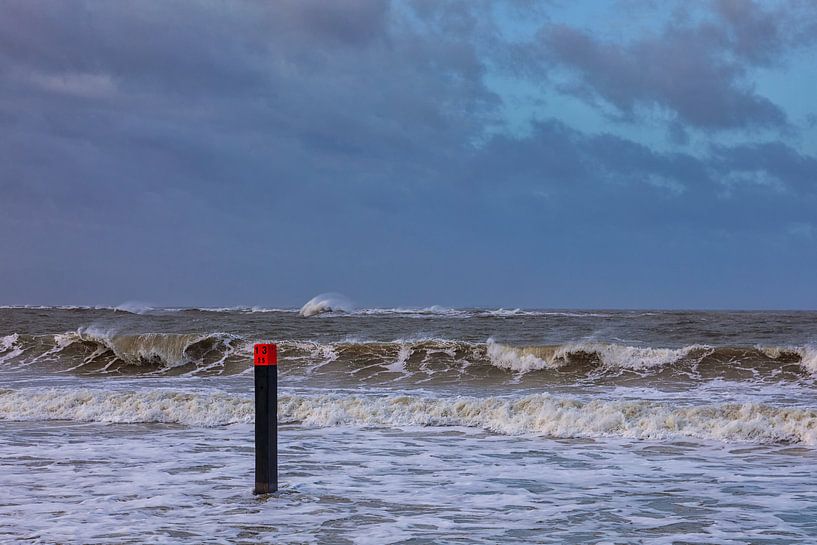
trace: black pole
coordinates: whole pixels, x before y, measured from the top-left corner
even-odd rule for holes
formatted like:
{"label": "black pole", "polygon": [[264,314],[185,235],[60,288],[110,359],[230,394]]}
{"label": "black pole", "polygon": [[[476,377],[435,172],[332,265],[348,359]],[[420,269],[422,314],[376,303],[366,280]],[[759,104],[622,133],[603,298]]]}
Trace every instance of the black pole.
{"label": "black pole", "polygon": [[277,346],[273,344],[255,344],[254,349],[255,413],[255,445],[256,457],[254,494],[267,494],[278,490],[277,443]]}

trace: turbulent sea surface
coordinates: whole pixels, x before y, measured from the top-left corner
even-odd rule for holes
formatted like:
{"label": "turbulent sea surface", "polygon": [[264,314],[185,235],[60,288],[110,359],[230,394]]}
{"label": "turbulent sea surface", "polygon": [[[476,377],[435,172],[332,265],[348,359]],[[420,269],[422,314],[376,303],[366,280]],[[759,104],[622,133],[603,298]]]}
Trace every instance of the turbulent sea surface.
{"label": "turbulent sea surface", "polygon": [[[61,543],[255,543],[660,543],[817,543],[817,312],[552,311],[468,309],[373,309],[300,316],[295,309],[193,309],[0,307],[0,542]],[[253,497],[252,343],[265,341],[279,344],[280,493],[266,497]]]}

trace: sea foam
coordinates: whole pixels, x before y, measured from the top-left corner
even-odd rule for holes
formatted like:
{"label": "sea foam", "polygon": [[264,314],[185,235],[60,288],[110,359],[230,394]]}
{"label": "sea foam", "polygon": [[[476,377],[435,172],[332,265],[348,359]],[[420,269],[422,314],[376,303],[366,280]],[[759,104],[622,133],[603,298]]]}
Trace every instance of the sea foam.
{"label": "sea foam", "polygon": [[[538,435],[563,438],[615,437],[637,439],[669,439],[692,438],[729,442],[817,444],[817,409],[783,407],[754,403],[732,403],[682,406],[653,401],[586,400],[539,394],[516,397],[426,397],[415,395],[306,395],[282,394],[279,398],[279,420],[313,427],[350,426],[393,428],[416,427],[471,427],[505,435]],[[174,423],[192,426],[218,426],[253,422],[253,405],[251,397],[214,393],[201,393],[164,389],[129,391],[84,388],[76,389],[28,389],[0,391],[0,419],[20,421],[35,420],[63,420],[87,422],[131,423],[144,422]]]}
{"label": "sea foam", "polygon": [[0,337],[0,363],[2,363],[18,356],[23,353],[24,349],[19,344],[19,336],[17,333]]}

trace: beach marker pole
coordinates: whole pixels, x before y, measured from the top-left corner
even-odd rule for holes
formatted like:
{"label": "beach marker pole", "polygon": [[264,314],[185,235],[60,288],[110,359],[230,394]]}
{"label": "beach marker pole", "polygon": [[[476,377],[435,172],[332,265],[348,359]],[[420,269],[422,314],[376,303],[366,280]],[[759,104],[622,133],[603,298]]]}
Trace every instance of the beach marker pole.
{"label": "beach marker pole", "polygon": [[255,483],[254,494],[268,494],[278,490],[277,437],[277,344],[254,344],[255,418]]}

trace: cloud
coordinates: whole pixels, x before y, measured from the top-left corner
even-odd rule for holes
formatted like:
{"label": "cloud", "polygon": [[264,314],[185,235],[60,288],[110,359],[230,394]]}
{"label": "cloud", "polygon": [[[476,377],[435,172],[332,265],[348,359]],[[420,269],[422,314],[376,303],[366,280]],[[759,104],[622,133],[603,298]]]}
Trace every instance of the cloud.
{"label": "cloud", "polygon": [[725,177],[730,177],[733,183],[757,183],[775,187],[801,197],[817,198],[817,158],[801,153],[789,146],[780,142],[763,142],[730,146],[715,146],[713,150],[712,167]]}
{"label": "cloud", "polygon": [[607,133],[587,134],[572,128],[555,118],[536,124],[531,135],[523,139],[498,136],[475,156],[467,178],[479,187],[485,201],[500,203],[510,213],[538,214],[541,225],[568,226],[576,230],[596,230],[601,224],[611,229],[628,231],[686,229],[709,231],[768,233],[777,231],[788,222],[809,222],[813,215],[812,207],[817,205],[817,159],[778,142],[713,146],[707,154],[699,155],[683,152],[660,152],[639,143]]}
{"label": "cloud", "polygon": [[[282,183],[314,177],[298,170],[303,164],[330,177],[353,173],[350,183],[364,183],[384,168],[421,172],[445,162],[476,134],[499,100],[482,84],[483,66],[471,41],[450,37],[433,23],[417,28],[384,2],[355,1],[336,3],[294,2],[247,2],[230,7],[216,3],[176,9],[162,2],[123,6],[93,3],[13,3],[0,24],[0,68],[5,76],[0,113],[6,120],[7,148],[32,148],[32,142],[74,180],[116,179],[121,191],[156,189],[144,174],[164,177],[199,191],[212,184],[254,182],[251,165]],[[55,182],[35,179],[38,169],[24,173],[32,190]]]}
{"label": "cloud", "polygon": [[[706,20],[673,23],[661,33],[613,43],[567,25],[548,24],[540,35],[549,56],[580,74],[575,91],[606,100],[629,116],[651,103],[678,113],[672,125],[679,142],[694,128],[734,128],[740,137],[731,142],[712,140],[671,152],[617,131],[616,122],[581,131],[568,111],[531,117],[530,135],[502,130],[506,96],[486,84],[494,70],[508,75],[508,86],[534,84],[548,100],[553,82],[528,63],[542,53],[542,44],[506,38],[508,21],[528,13],[523,2],[512,9],[485,2],[292,2],[192,3],[8,2],[0,19],[0,197],[0,297],[21,303],[155,301],[159,304],[299,304],[322,289],[341,289],[362,302],[480,304],[489,293],[497,304],[558,304],[551,299],[520,300],[591,273],[602,258],[618,282],[655,282],[645,271],[660,261],[667,275],[704,245],[712,267],[739,268],[753,247],[783,248],[811,264],[806,226],[813,224],[815,158],[797,143],[758,139],[754,126],[783,127],[788,115],[750,87],[750,69],[779,61],[794,44],[767,7],[748,15],[723,2]],[[609,291],[602,280],[596,287],[575,284],[573,305]],[[666,246],[673,246],[678,256],[655,257]]]}
{"label": "cloud", "polygon": [[817,15],[815,10],[808,11],[806,19],[797,19],[802,10],[794,10],[794,2],[775,8],[766,8],[759,3],[733,0],[719,0],[712,3],[710,12],[698,15],[681,8],[659,32],[639,35],[616,41],[599,38],[589,31],[558,23],[547,24],[538,32],[545,61],[568,69],[576,76],[563,85],[562,89],[593,102],[600,98],[612,105],[627,118],[634,119],[640,109],[660,108],[668,111],[690,126],[706,130],[757,128],[784,128],[788,123],[787,115],[781,107],[757,92],[748,72],[754,66],[768,66],[779,62],[786,51],[814,40],[813,33],[796,32]]}

